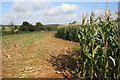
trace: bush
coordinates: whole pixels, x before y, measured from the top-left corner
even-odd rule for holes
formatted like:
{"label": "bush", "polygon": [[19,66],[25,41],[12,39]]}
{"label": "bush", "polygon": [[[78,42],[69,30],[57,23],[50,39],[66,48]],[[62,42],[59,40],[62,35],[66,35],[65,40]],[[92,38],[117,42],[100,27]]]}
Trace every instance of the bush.
{"label": "bush", "polygon": [[2,26],[2,31],[6,29],[4,28],[6,27]]}
{"label": "bush", "polygon": [[57,31],[57,29],[59,25],[55,24],[56,25],[53,24],[51,25],[45,25],[43,26],[43,30],[48,31]]}
{"label": "bush", "polygon": [[19,31],[34,31],[34,26],[26,21],[25,20],[19,29]]}
{"label": "bush", "polygon": [[40,30],[45,31],[57,31],[57,29],[59,25],[55,24],[56,25],[44,25],[40,22],[37,22],[35,26],[34,26],[26,21],[25,20],[19,29],[19,31],[42,31]]}
{"label": "bush", "polygon": [[35,31],[39,31],[42,30],[43,24],[39,22],[38,21],[34,27]]}

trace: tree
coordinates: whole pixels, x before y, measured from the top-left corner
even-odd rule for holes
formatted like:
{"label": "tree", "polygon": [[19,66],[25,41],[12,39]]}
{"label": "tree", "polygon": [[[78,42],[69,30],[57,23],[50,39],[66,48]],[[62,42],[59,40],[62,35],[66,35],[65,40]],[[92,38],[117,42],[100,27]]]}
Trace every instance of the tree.
{"label": "tree", "polygon": [[24,21],[19,29],[21,31],[34,31],[34,29],[33,25],[26,21]]}
{"label": "tree", "polygon": [[2,26],[2,30],[5,30],[5,28],[6,27]]}
{"label": "tree", "polygon": [[42,30],[43,26],[44,25],[40,22],[37,22],[35,27],[35,31],[39,31]]}
{"label": "tree", "polygon": [[77,22],[78,21],[74,21],[73,23],[72,21],[72,24],[76,24]]}
{"label": "tree", "polygon": [[71,23],[68,24],[71,25]]}
{"label": "tree", "polygon": [[26,21],[24,21],[22,25],[23,26],[29,26],[31,24]]}
{"label": "tree", "polygon": [[37,22],[36,25],[38,26],[42,26],[44,25],[40,22]]}

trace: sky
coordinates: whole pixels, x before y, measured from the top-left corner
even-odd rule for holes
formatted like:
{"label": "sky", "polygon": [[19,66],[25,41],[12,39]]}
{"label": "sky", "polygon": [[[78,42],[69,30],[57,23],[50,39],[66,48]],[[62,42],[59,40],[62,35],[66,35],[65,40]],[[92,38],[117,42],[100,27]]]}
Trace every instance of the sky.
{"label": "sky", "polygon": [[[20,25],[24,22],[22,21],[27,21],[32,24],[35,24],[37,22],[41,22],[43,24],[69,24],[70,22],[77,21],[79,23],[81,23],[82,19],[82,12],[86,13],[87,12],[90,17],[92,11],[94,6],[94,2],[46,2],[48,1],[44,2],[39,1],[35,2],[31,2],[23,0],[21,1],[14,1],[9,2],[5,1],[6,2],[0,2],[2,5],[0,9],[3,9],[1,10],[0,10],[2,13],[2,15],[0,15],[0,20],[1,18],[0,24],[6,25],[11,23],[12,22],[17,25]],[[107,2],[95,2],[95,7],[94,12],[97,17],[102,15],[104,16],[106,5]],[[115,12],[118,10],[118,2],[108,2],[108,10],[110,9],[112,13],[112,14],[111,18],[115,19],[117,16]]]}

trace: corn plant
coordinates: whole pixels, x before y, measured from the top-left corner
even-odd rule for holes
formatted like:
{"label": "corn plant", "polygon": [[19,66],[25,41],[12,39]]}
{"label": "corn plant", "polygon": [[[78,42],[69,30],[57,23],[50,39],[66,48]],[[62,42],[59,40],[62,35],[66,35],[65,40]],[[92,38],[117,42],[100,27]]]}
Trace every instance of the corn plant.
{"label": "corn plant", "polygon": [[[83,60],[83,77],[89,77],[93,79],[95,77],[105,78],[109,77],[111,78],[118,79],[120,76],[119,70],[120,66],[120,60],[119,62],[120,56],[120,42],[118,40],[120,39],[119,32],[120,34],[118,27],[118,22],[116,20],[112,21],[110,21],[110,16],[107,17],[106,22],[101,21],[101,18],[94,19],[94,15],[93,12],[90,18],[90,24],[84,26],[84,31],[80,31],[79,35],[78,35],[81,47],[81,53],[80,55]],[[98,24],[94,23],[99,19],[100,20]],[[89,71],[87,68],[88,64],[85,64],[89,62]]]}
{"label": "corn plant", "polygon": [[[79,77],[88,78],[92,78],[90,79],[97,78],[104,78],[119,79],[120,75],[120,34],[120,29],[118,25],[120,19],[119,18],[115,20],[110,20],[110,16],[112,15],[107,16],[105,21],[102,21],[101,17],[99,17],[95,19],[95,16],[93,12],[92,13],[88,24],[83,24],[85,23],[85,19],[83,17],[82,25],[80,26],[76,26],[62,27],[58,29],[57,34],[59,38],[61,38],[72,41],[76,41],[79,42],[81,47],[79,56],[81,56],[80,60],[82,64],[82,70],[79,70],[78,74],[80,71],[81,73]],[[98,21],[99,21],[99,23],[95,23]],[[81,66],[78,66],[78,68],[81,67]]]}

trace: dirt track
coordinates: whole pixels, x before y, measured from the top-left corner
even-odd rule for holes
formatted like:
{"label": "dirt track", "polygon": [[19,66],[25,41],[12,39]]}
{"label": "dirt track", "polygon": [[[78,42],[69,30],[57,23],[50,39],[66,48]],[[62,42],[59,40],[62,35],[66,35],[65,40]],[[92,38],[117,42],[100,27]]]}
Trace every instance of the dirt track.
{"label": "dirt track", "polygon": [[[75,70],[70,68],[74,68],[76,64],[76,63],[73,56],[70,55],[76,52],[76,50],[79,50],[79,43],[76,43],[60,39],[54,37],[55,32],[44,32],[40,33],[36,32],[37,33],[30,33],[22,35],[12,36],[14,37],[3,38],[3,39],[2,43],[4,44],[2,50],[2,77],[5,78],[63,78],[68,75],[69,77],[69,74],[62,73],[68,71],[70,70],[68,69]],[[37,37],[40,36],[42,37]]]}

